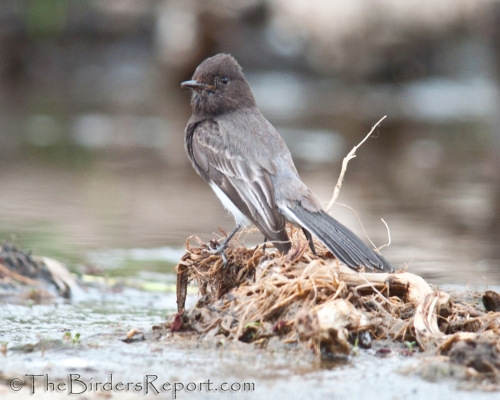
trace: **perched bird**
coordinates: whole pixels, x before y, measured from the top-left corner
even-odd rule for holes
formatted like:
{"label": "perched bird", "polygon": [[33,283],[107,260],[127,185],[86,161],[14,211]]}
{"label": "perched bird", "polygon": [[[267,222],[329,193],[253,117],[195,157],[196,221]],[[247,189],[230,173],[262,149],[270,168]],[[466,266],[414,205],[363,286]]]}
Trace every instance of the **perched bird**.
{"label": "perched bird", "polygon": [[339,260],[355,270],[365,267],[390,272],[394,270],[391,264],[361,241],[355,234],[324,211],[318,199],[300,179],[287,146],[276,130],[264,117],[257,106],[250,88],[237,61],[231,55],[219,54],[204,60],[195,70],[192,80],[182,82],[181,87],[192,89],[192,115],[185,130],[185,145],[188,156],[195,170],[212,188],[223,204],[233,214],[237,225],[218,249],[222,251],[231,238],[244,224],[253,223],[261,232],[267,241],[271,241],[280,252],[287,253],[292,246],[285,228],[288,221],[302,228],[314,253],[314,248],[311,233],[321,241]]}

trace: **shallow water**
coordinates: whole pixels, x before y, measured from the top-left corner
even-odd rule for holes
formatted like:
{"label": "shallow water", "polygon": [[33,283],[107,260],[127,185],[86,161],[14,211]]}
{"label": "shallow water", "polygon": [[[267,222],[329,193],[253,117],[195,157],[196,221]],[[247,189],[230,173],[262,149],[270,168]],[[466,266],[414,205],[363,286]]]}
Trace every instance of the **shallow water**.
{"label": "shallow water", "polygon": [[[61,169],[45,165],[27,164],[6,166],[0,176],[0,186],[10,188],[0,196],[0,231],[4,240],[15,236],[14,242],[37,254],[53,257],[69,264],[73,270],[79,270],[79,265],[104,269],[112,267],[114,276],[123,273],[128,275],[147,270],[161,272],[169,271],[182,255],[185,239],[194,234],[206,241],[223,234],[216,228],[221,227],[227,232],[233,227],[233,222],[209,187],[193,174],[190,167],[184,171],[174,171],[161,165],[132,168],[111,166],[97,162],[90,170]],[[377,186],[364,186],[364,177],[355,171],[345,181],[338,202],[353,208],[356,212],[340,205],[333,206],[333,215],[367,241],[359,220],[367,234],[377,247],[388,242],[387,229],[380,219],[384,218],[390,229],[391,245],[382,252],[397,268],[407,268],[434,283],[489,284],[500,283],[500,262],[497,242],[487,231],[494,187],[487,184],[465,183],[444,186],[422,203],[426,206],[405,208],[406,200],[384,191],[380,195],[373,191]],[[302,178],[325,204],[330,199],[336,178],[334,167],[324,167],[301,171]],[[263,242],[261,234],[243,234],[238,238],[249,247]],[[170,255],[161,254],[166,245]]]}

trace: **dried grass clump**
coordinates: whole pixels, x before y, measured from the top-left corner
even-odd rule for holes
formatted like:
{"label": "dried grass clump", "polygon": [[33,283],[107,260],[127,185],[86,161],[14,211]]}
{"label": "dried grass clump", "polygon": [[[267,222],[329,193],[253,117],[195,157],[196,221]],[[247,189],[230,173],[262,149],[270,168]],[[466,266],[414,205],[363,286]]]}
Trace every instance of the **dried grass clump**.
{"label": "dried grass clump", "polygon": [[[487,342],[491,352],[487,366],[481,364],[483,369],[496,370],[500,363],[498,355],[500,327],[500,312],[481,312],[480,306],[464,296],[447,294],[433,289],[420,277],[400,270],[394,274],[378,273],[358,273],[339,263],[321,243],[315,242],[318,255],[313,255],[298,229],[289,227],[294,246],[288,255],[283,256],[269,250],[264,252],[261,245],[249,250],[233,240],[225,251],[229,263],[224,269],[222,257],[210,250],[218,244],[215,240],[207,245],[196,237],[189,237],[186,243],[187,251],[177,266],[177,295],[179,312],[170,324],[171,331],[193,330],[206,340],[220,334],[229,339],[265,345],[271,337],[276,337],[283,343],[304,345],[318,354],[350,354],[354,343],[369,347],[371,339],[389,339],[395,342],[416,342],[422,350],[431,350],[441,354],[451,354],[452,359],[476,360],[475,356],[464,356],[462,352],[475,346],[469,345],[454,351],[456,343],[479,343],[483,352]],[[196,281],[202,296],[194,308],[184,311],[187,284]]]}
{"label": "dried grass clump", "polygon": [[[215,240],[206,245],[196,235],[187,239],[185,253],[177,267],[177,296],[178,312],[167,325],[172,332],[186,330],[197,333],[206,340],[222,334],[226,338],[264,345],[275,337],[283,343],[301,345],[319,355],[350,354],[354,345],[369,347],[372,339],[387,339],[393,343],[406,342],[408,354],[412,354],[415,342],[423,350],[431,351],[466,369],[500,382],[500,295],[491,291],[486,291],[482,298],[486,312],[464,294],[453,297],[441,291],[432,289],[421,277],[402,271],[393,274],[381,273],[357,273],[342,264],[319,242],[315,241],[317,255],[313,255],[299,230],[289,226],[289,236],[293,244],[292,250],[285,256],[259,248],[248,249],[233,240],[224,252],[229,262],[225,267],[221,256],[212,251],[220,244]],[[385,116],[372,127],[368,134],[344,159],[341,172],[327,211],[334,204],[339,193],[349,160],[355,157],[355,152],[385,118]],[[185,311],[187,287],[190,282],[196,282],[202,296],[194,308]]]}

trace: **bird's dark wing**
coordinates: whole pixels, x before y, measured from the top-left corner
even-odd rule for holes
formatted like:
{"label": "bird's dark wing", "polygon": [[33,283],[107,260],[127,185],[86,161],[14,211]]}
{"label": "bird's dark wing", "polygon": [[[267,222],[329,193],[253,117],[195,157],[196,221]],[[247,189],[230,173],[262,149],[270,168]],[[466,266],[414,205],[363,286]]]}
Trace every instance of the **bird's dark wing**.
{"label": "bird's dark wing", "polygon": [[273,241],[278,249],[283,252],[287,252],[291,246],[285,229],[286,219],[279,211],[275,203],[274,190],[269,165],[263,166],[257,159],[249,162],[228,136],[232,133],[222,131],[217,121],[210,120],[198,123],[194,128],[191,141],[192,160],[199,173],[208,181],[214,183],[249,220],[255,224],[268,240]]}

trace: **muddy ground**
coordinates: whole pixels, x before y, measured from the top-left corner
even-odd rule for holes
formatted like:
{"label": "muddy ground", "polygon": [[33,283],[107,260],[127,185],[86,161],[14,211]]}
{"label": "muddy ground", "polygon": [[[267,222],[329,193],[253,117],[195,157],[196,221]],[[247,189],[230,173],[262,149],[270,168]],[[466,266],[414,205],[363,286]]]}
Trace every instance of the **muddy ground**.
{"label": "muddy ground", "polygon": [[[467,399],[473,396],[477,399],[493,399],[499,396],[491,382],[473,380],[464,370],[435,358],[421,355],[404,346],[379,343],[344,360],[320,363],[316,357],[302,350],[271,343],[265,350],[250,344],[222,341],[201,342],[184,334],[159,336],[153,327],[164,324],[166,314],[175,312],[175,293],[151,292],[117,286],[91,285],[73,303],[35,304],[30,300],[23,300],[21,304],[2,304],[0,308],[0,344],[3,353],[0,357],[0,395],[2,399],[39,398],[142,398],[147,397],[189,399],[274,399],[280,397],[294,399],[359,399],[441,399],[446,398]],[[128,344],[125,339],[131,329],[139,330]],[[187,308],[195,303],[197,295],[192,293],[188,297]],[[445,287],[445,289],[468,290],[464,287]]]}

